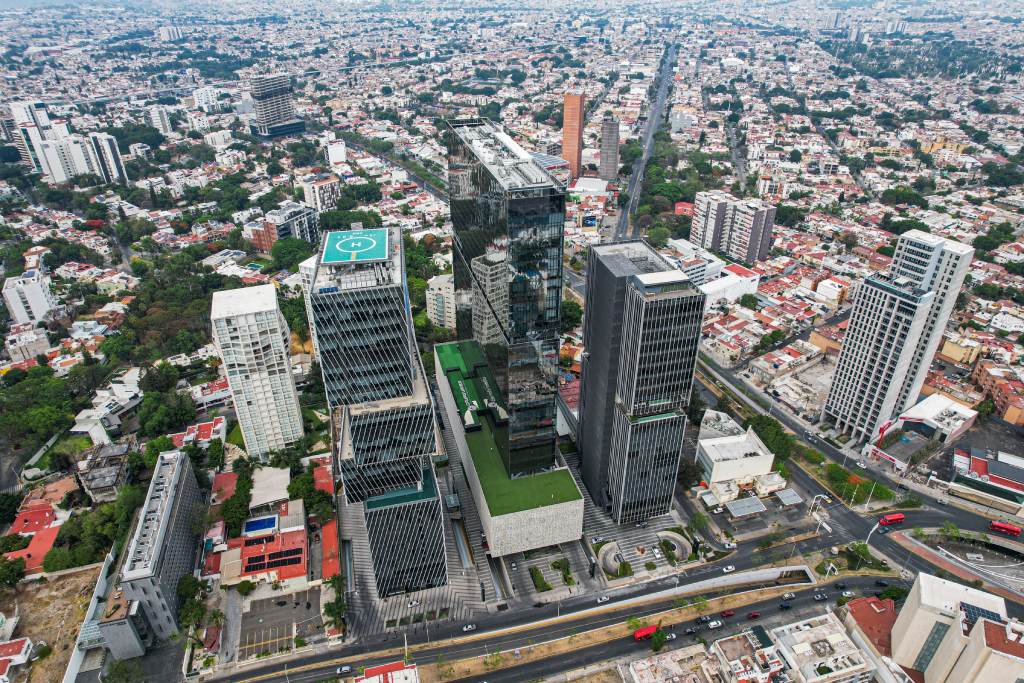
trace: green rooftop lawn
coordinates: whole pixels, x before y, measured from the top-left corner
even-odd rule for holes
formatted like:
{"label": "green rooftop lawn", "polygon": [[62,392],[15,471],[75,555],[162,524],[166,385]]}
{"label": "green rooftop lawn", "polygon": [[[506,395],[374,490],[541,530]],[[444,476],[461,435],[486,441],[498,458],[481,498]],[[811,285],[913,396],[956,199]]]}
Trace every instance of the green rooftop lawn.
{"label": "green rooftop lawn", "polygon": [[[488,409],[477,414],[480,430],[466,430],[466,439],[491,516],[496,516],[581,499],[581,494],[570,473],[565,469],[511,479],[506,473],[495,434],[496,428]],[[477,393],[485,395],[497,390],[489,374],[473,374],[473,368],[485,369],[483,354],[474,342],[462,342],[434,346],[461,411],[463,388],[469,388],[468,394],[475,398]]]}

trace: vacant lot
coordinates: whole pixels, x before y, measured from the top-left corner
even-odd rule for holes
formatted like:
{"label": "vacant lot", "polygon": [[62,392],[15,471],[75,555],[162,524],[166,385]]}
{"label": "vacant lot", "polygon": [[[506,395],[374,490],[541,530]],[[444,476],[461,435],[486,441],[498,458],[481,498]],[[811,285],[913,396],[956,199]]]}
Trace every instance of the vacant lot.
{"label": "vacant lot", "polygon": [[93,568],[61,576],[49,582],[22,584],[15,591],[0,594],[0,611],[9,617],[17,612],[21,618],[16,630],[16,637],[27,636],[34,642],[44,641],[54,649],[51,655],[34,663],[30,669],[29,683],[46,683],[61,680],[68,662],[101,567]]}

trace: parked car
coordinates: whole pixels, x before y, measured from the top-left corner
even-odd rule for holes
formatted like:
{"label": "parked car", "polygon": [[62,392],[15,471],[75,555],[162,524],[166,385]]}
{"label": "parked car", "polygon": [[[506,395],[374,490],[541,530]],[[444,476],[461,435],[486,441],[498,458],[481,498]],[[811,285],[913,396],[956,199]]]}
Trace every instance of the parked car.
{"label": "parked car", "polygon": [[761,614],[757,611],[751,611],[745,616],[749,620],[754,620],[760,618]]}
{"label": "parked car", "polygon": [[723,567],[723,573],[731,573],[735,571],[735,566],[731,565],[726,565],[728,566]]}
{"label": "parked car", "polygon": [[609,601],[610,597],[603,595],[602,595],[597,598],[597,604],[602,604]]}
{"label": "parked car", "polygon": [[889,586],[889,584],[887,581],[879,579],[874,582],[876,586],[884,588]]}
{"label": "parked car", "polygon": [[699,616],[696,620],[696,623],[700,624],[704,624],[710,622],[711,620],[710,616],[706,615],[701,615],[703,616]]}
{"label": "parked car", "polygon": [[713,513],[716,514],[720,514],[724,512],[724,508],[720,506],[713,509]]}
{"label": "parked car", "polygon": [[735,611],[731,609],[728,609],[721,612],[720,616],[724,618],[731,617],[735,615]]}
{"label": "parked car", "polygon": [[688,635],[693,635],[697,633],[699,629],[698,629],[694,627],[690,627],[686,629],[685,634]]}
{"label": "parked car", "polygon": [[787,592],[782,596],[782,600],[785,601],[791,600],[795,598],[795,594],[791,592]]}
{"label": "parked car", "polygon": [[733,542],[725,542],[723,545],[725,549],[733,550],[737,548],[737,544]]}
{"label": "parked car", "polygon": [[792,609],[792,605],[787,602],[784,602],[779,605],[780,610],[787,610]]}
{"label": "parked car", "polygon": [[408,607],[410,608],[418,606],[422,603],[421,602],[416,600],[415,600],[408,602]]}
{"label": "parked car", "polygon": [[649,524],[647,521],[643,521],[635,524],[636,529],[637,528],[647,528]]}
{"label": "parked car", "polygon": [[654,548],[653,553],[653,554],[656,559],[662,559],[663,556],[660,550]]}
{"label": "parked car", "polygon": [[354,671],[352,666],[348,665],[343,665],[338,667],[336,671],[336,676],[348,675],[352,674]]}
{"label": "parked car", "polygon": [[510,567],[512,571],[517,571],[518,569],[517,563],[515,561],[511,561],[510,563]]}
{"label": "parked car", "polygon": [[842,597],[847,598],[853,598],[855,595],[852,591],[846,590],[841,593]]}
{"label": "parked car", "polygon": [[471,623],[463,626],[462,631],[464,632],[468,632],[475,631],[477,627],[476,624]]}
{"label": "parked car", "polygon": [[843,582],[837,582],[835,585],[836,588],[840,590],[846,590],[847,588],[847,584]]}
{"label": "parked car", "polygon": [[666,640],[670,641],[676,639],[677,635],[678,634],[673,633],[670,633],[666,634]]}
{"label": "parked car", "polygon": [[596,544],[604,542],[606,539],[600,536],[596,536],[591,538],[591,544]]}
{"label": "parked car", "polygon": [[720,628],[723,624],[723,622],[716,620],[708,623],[708,629],[715,629]]}
{"label": "parked car", "polygon": [[814,596],[814,600],[819,602],[824,601],[828,599],[826,595],[819,593],[815,593]]}
{"label": "parked car", "polygon": [[868,464],[864,461],[857,461],[857,467],[861,468],[862,469],[866,469]]}

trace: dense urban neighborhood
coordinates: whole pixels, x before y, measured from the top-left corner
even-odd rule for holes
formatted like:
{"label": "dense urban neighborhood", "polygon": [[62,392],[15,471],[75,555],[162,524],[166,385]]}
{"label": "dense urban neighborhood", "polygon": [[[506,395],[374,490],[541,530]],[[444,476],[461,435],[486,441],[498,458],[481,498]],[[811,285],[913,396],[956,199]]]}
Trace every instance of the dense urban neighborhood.
{"label": "dense urban neighborhood", "polygon": [[4,2],[0,21],[0,683],[578,681],[593,683],[989,683],[1024,680],[1024,19],[1020,2],[846,0],[529,3],[137,2]]}

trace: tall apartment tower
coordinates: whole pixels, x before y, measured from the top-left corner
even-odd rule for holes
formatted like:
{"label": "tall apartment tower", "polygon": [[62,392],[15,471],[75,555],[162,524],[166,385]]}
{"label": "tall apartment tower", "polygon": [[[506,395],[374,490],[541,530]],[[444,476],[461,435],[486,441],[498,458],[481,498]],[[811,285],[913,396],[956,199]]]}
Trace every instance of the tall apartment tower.
{"label": "tall apartment tower", "polygon": [[311,327],[320,356],[327,399],[331,410],[334,451],[343,483],[344,500],[355,515],[361,513],[367,532],[377,594],[381,597],[447,585],[443,517],[431,459],[440,449],[432,402],[416,344],[405,276],[401,232],[395,228],[327,232],[324,237],[309,292]]}
{"label": "tall apartment tower", "polygon": [[910,278],[886,276],[867,277],[858,290],[831,387],[823,409],[823,417],[833,422],[838,431],[850,434],[860,441],[872,440],[879,435],[879,429],[895,412],[917,348],[923,341],[934,294],[919,287]]}
{"label": "tall apartment tower", "polygon": [[279,309],[274,285],[261,286],[215,292],[212,299],[211,315],[214,342],[223,362],[233,402],[248,454],[255,458],[263,458],[272,451],[282,449],[295,443],[303,436],[303,423],[289,356],[290,336],[287,324]]}
{"label": "tall apartment tower", "polygon": [[563,107],[562,156],[569,164],[571,179],[580,178],[582,168],[583,133],[585,124],[585,97],[582,91],[569,91],[564,94]]}
{"label": "tall apartment tower", "polygon": [[150,124],[153,128],[157,129],[161,134],[166,136],[171,134],[173,130],[166,108],[160,105],[154,105],[149,108],[148,112]]}
{"label": "tall apartment tower", "polygon": [[917,230],[911,230],[901,235],[897,243],[891,268],[892,276],[908,278],[921,289],[934,292],[920,343],[913,349],[913,357],[894,409],[894,414],[900,414],[916,403],[936,352],[941,342],[943,335],[970,266],[975,251],[972,247],[958,242]]}
{"label": "tall apartment tower", "polygon": [[584,326],[584,354],[578,431],[582,456],[582,476],[595,503],[608,509],[616,523],[636,522],[669,512],[680,458],[705,302],[705,295],[643,240],[590,247]]}
{"label": "tall apartment tower", "polygon": [[4,281],[2,292],[5,305],[14,323],[35,325],[46,319],[47,315],[61,304],[59,300],[52,292],[50,277],[41,269],[37,268],[25,272],[20,275],[8,278]]}
{"label": "tall apartment tower", "polygon": [[200,490],[189,458],[179,450],[160,453],[130,540],[123,554],[117,585],[107,597],[99,629],[112,655],[118,660],[141,656],[149,645],[159,640],[166,640],[178,631],[178,583],[182,577],[193,572],[199,536],[196,531],[205,510],[204,498]]}
{"label": "tall apartment tower", "polygon": [[19,152],[21,163],[38,173],[44,172],[40,158],[39,147],[43,140],[47,139],[53,124],[50,119],[46,105],[40,101],[25,101],[10,103],[11,116],[15,127],[14,143]]}
{"label": "tall apartment tower", "polygon": [[600,145],[600,160],[599,173],[602,180],[613,181],[617,179],[619,166],[619,145],[620,123],[609,111],[602,121]]}
{"label": "tall apartment tower", "polygon": [[767,258],[770,252],[772,241],[772,233],[776,208],[758,199],[738,199],[723,191],[716,190],[707,192],[701,192],[696,195],[690,242],[709,250],[722,252],[737,260],[750,263]]}
{"label": "tall apartment tower", "polygon": [[255,110],[255,120],[251,127],[253,134],[266,138],[270,138],[303,133],[305,129],[305,122],[297,116],[293,100],[293,90],[290,76],[285,73],[264,74],[250,78],[250,88]]}
{"label": "tall apartment tower", "polygon": [[556,407],[565,207],[565,188],[535,163],[531,156],[495,124],[485,119],[448,120],[443,133],[448,155],[450,205],[454,231],[454,270],[457,306],[457,331],[460,339],[474,339],[483,346],[487,361],[509,415],[510,428],[502,433],[498,449],[509,477],[549,469],[555,462]]}
{"label": "tall apartment tower", "polygon": [[108,133],[92,132],[87,136],[92,153],[92,159],[95,173],[103,179],[106,184],[115,183],[126,184],[128,179],[116,138]]}

